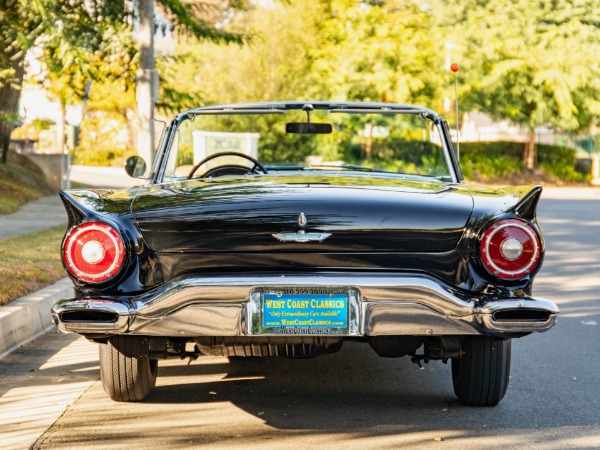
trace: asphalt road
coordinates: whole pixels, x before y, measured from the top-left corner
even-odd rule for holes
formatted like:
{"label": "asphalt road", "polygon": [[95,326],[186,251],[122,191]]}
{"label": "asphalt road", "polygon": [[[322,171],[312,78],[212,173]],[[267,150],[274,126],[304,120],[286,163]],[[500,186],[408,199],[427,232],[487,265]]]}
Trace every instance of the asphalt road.
{"label": "asphalt road", "polygon": [[[58,398],[44,403],[59,404],[67,409],[33,447],[43,449],[118,448],[241,448],[245,449],[316,448],[504,449],[509,448],[545,449],[600,448],[600,200],[542,200],[538,217],[546,239],[547,250],[545,264],[536,282],[535,295],[557,301],[562,310],[558,325],[553,330],[514,341],[510,387],[504,400],[496,408],[473,408],[460,405],[453,395],[449,365],[434,361],[420,369],[406,359],[381,359],[366,344],[348,343],[339,353],[310,360],[248,359],[234,360],[202,357],[188,366],[186,361],[171,361],[160,366],[157,388],[145,403],[121,404],[108,401],[99,382],[94,345],[68,336],[49,335],[10,358],[13,363],[21,362],[21,368],[0,361],[0,376],[14,375],[14,381],[0,385],[3,400],[17,389],[23,403],[38,401],[51,394]],[[21,427],[32,433],[31,412],[19,409]],[[13,403],[4,401],[0,407],[6,415]],[[48,338],[54,340],[56,349],[44,349]],[[24,382],[36,391],[22,388]],[[27,366],[36,370],[26,374]]]}

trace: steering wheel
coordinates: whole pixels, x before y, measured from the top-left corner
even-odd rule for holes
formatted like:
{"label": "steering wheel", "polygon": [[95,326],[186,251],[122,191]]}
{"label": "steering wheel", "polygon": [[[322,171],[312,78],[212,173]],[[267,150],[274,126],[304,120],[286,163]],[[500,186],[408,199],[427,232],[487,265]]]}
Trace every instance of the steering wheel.
{"label": "steering wheel", "polygon": [[198,168],[207,162],[220,157],[227,156],[237,156],[251,161],[254,165],[250,168],[240,165],[228,165],[218,166],[209,170],[203,174],[202,174],[200,178],[211,176],[236,175],[244,175],[250,173],[257,173],[255,169],[259,169],[264,174],[268,174],[268,172],[264,165],[254,158],[246,154],[230,151],[228,152],[222,152],[213,154],[203,159],[193,167],[187,177],[187,179],[191,179]]}

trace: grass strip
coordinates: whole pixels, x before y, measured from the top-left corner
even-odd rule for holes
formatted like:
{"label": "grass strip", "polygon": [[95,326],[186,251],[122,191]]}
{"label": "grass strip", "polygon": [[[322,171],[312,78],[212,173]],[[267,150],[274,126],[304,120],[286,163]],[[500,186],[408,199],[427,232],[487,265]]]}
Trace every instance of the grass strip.
{"label": "grass strip", "polygon": [[[42,172],[37,167],[33,167],[31,163],[18,164],[18,163],[9,162],[5,164],[0,164],[0,215],[16,212],[20,206],[32,200],[51,194],[52,192],[47,186]],[[21,157],[21,163],[24,158]]]}
{"label": "grass strip", "polygon": [[17,298],[36,291],[66,277],[61,261],[60,248],[62,239],[66,229],[66,224],[41,231],[33,232],[25,235],[8,238],[0,241],[0,305],[5,305]]}

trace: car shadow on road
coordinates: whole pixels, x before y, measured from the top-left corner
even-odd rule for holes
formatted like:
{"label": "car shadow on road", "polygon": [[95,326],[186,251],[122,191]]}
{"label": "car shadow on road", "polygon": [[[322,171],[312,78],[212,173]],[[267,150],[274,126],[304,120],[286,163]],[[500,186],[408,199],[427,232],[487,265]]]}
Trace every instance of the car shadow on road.
{"label": "car shadow on road", "polygon": [[[160,368],[158,385],[146,402],[159,403],[179,403],[230,402],[252,414],[263,412],[262,418],[277,427],[305,429],[307,425],[306,417],[317,415],[319,427],[332,426],[346,428],[356,422],[373,425],[381,422],[382,413],[388,410],[391,416],[396,416],[399,408],[416,408],[439,411],[457,403],[453,396],[449,371],[440,363],[431,364],[421,370],[408,359],[379,359],[367,345],[351,343],[352,348],[334,355],[328,355],[313,359],[299,360],[280,358],[235,358],[224,364],[213,364],[203,365],[202,360],[210,357],[200,358],[199,363],[183,368],[173,366]],[[184,371],[191,375],[193,369],[198,375],[223,374],[219,380],[188,384],[184,378],[181,383],[162,385],[159,381],[164,377],[178,377]],[[348,410],[354,410],[353,419],[348,417]]]}
{"label": "car shadow on road", "polygon": [[[346,432],[356,431],[356,427],[405,426],[420,428],[435,424],[435,428],[473,426],[482,429],[488,426],[525,429],[537,426],[531,415],[532,408],[542,410],[544,406],[522,394],[519,379],[514,390],[510,389],[504,401],[494,408],[472,408],[460,404],[453,394],[450,366],[437,361],[428,364],[422,369],[411,363],[409,358],[391,359],[380,358],[365,344],[347,343],[340,353],[307,360],[296,360],[281,358],[236,358],[224,363],[203,364],[208,357],[202,357],[193,365],[160,367],[158,385],[145,403],[156,404],[178,404],[228,402],[280,429]],[[560,426],[585,426],[577,416],[557,415]],[[213,375],[205,382],[193,382],[189,377],[195,375]]]}

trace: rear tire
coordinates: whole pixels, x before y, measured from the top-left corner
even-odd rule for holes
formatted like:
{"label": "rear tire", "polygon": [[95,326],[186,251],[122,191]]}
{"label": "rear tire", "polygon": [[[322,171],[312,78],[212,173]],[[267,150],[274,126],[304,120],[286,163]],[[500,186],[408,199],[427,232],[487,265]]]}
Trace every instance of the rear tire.
{"label": "rear tire", "polygon": [[109,338],[106,344],[101,344],[99,353],[100,357],[100,371],[102,384],[105,391],[113,400],[120,402],[130,402],[143,400],[150,394],[155,385],[157,375],[158,361],[154,359],[149,359],[148,354],[149,347],[147,338],[136,336],[114,336]]}
{"label": "rear tire", "polygon": [[452,358],[452,376],[455,394],[463,404],[471,406],[496,406],[505,395],[509,383],[511,350],[511,340],[498,338],[490,336],[468,336],[461,339],[461,358]]}

